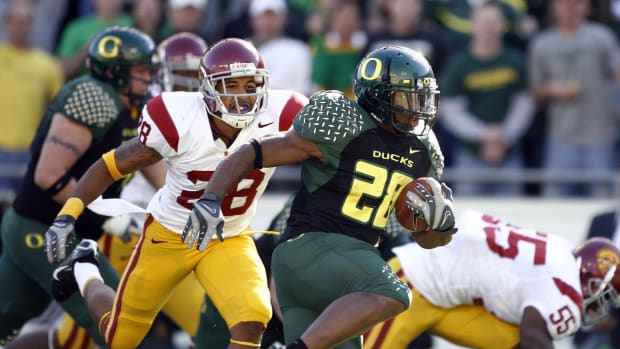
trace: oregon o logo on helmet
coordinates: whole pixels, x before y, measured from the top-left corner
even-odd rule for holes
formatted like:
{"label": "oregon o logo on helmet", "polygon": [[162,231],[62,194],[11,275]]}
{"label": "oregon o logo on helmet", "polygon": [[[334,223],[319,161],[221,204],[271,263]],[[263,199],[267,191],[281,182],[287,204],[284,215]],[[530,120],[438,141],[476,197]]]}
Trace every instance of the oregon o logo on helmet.
{"label": "oregon o logo on helmet", "polygon": [[[99,54],[104,58],[112,58],[117,57],[119,52],[119,48],[122,44],[122,40],[116,36],[104,36],[99,42],[97,50]],[[113,42],[111,46],[109,46],[109,42]]]}
{"label": "oregon o logo on helmet", "polygon": [[[377,58],[373,57],[367,59],[362,63],[360,71],[361,76],[366,80],[374,80],[378,78],[381,72],[382,68],[382,62]],[[370,76],[367,73],[368,66],[370,62],[374,62],[375,64],[374,70]]]}

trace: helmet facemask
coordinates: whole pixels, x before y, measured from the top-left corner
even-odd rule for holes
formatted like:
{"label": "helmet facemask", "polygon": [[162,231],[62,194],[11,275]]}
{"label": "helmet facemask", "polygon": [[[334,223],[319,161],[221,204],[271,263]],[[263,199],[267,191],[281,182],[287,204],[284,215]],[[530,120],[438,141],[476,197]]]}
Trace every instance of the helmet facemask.
{"label": "helmet facemask", "polygon": [[588,278],[586,288],[584,291],[583,320],[584,325],[588,326],[592,325],[608,316],[611,309],[620,307],[620,296],[613,286],[611,282],[616,272],[617,266],[613,265],[608,271],[603,279],[597,278]]}
{"label": "helmet facemask", "polygon": [[425,136],[433,126],[437,117],[439,98],[439,90],[434,78],[415,79],[415,87],[411,83],[389,84],[381,84],[376,87],[379,92],[375,102],[380,106],[379,110],[384,114],[382,122],[389,122],[395,130],[405,135]]}
{"label": "helmet facemask", "polygon": [[154,58],[157,63],[159,68],[158,75],[158,79],[164,91],[198,91],[200,86],[197,72],[199,68],[202,56],[208,46],[200,36],[189,32],[180,32],[170,36],[159,44],[157,48],[157,53]]}
{"label": "helmet facemask", "polygon": [[[155,67],[147,65],[137,64],[136,65],[128,66],[124,69],[126,70],[127,82],[126,87],[120,92],[128,98],[129,103],[131,107],[139,110],[143,107],[147,100],[150,96],[149,95],[153,85],[156,81],[155,76]],[[150,70],[150,80],[146,80],[141,77],[132,74],[132,67],[138,67],[142,66]],[[137,93],[133,90],[132,81],[140,81],[144,83],[149,86],[141,93]]]}
{"label": "helmet facemask", "polygon": [[200,82],[198,79],[196,72],[199,66],[200,61],[200,57],[191,56],[185,61],[163,63],[159,71],[159,79],[163,86],[165,91],[170,91],[179,90],[179,86],[185,91],[198,91],[200,87]]}
{"label": "helmet facemask", "polygon": [[[266,109],[267,105],[267,100],[266,96],[269,90],[269,77],[266,70],[257,68],[253,63],[234,63],[229,65],[229,70],[221,71],[210,74],[201,74],[201,81],[200,89],[203,93],[208,106],[207,110],[209,114],[220,119],[232,127],[237,128],[243,128],[249,125],[255,118],[260,113]],[[234,93],[227,90],[227,79],[240,77],[249,77],[253,78],[256,85],[255,89],[247,90],[246,93]],[[231,97],[233,101],[233,107],[229,108],[221,98]],[[246,100],[254,99],[253,103]]]}

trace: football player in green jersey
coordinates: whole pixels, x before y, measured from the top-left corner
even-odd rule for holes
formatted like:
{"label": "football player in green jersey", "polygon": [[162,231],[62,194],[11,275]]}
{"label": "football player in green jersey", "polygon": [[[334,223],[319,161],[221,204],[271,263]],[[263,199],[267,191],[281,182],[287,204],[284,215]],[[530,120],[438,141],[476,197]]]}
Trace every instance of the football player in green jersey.
{"label": "football player in green jersey", "polygon": [[413,236],[422,247],[433,248],[448,243],[455,232],[451,196],[437,181],[443,171],[443,156],[431,128],[437,116],[439,90],[431,66],[420,53],[401,46],[386,46],[369,52],[357,66],[354,91],[358,101],[352,101],[337,91],[324,91],[314,94],[295,119],[293,129],[285,134],[252,141],[221,162],[208,184],[202,198],[195,204],[183,234],[184,241],[201,245],[216,234],[223,222],[220,206],[224,194],[248,172],[256,168],[282,165],[301,162],[303,185],[296,195],[286,230],[272,257],[272,272],[275,279],[277,295],[282,312],[287,348],[361,348],[361,334],[373,325],[396,315],[410,305],[408,286],[401,282],[382,258],[376,246],[403,186],[416,177],[435,177],[434,189],[431,200],[417,202],[414,211],[444,212],[441,219],[424,216],[430,227],[426,231],[413,232]]}
{"label": "football player in green jersey", "polygon": [[[137,125],[137,116],[152,79],[152,57],[155,47],[151,38],[143,32],[127,27],[111,27],[94,38],[89,47],[87,63],[90,73],[70,81],[61,89],[43,117],[31,147],[31,159],[22,185],[12,206],[3,217],[1,230],[4,252],[0,258],[0,311],[0,345],[9,343],[27,320],[40,314],[50,302],[50,289],[52,274],[57,265],[48,263],[44,249],[44,234],[81,176],[105,152],[120,145],[129,132],[131,137]],[[92,323],[82,298],[77,295],[60,304],[81,326],[88,329],[98,343],[104,343],[96,325]],[[107,218],[88,211],[77,221],[76,230],[81,237],[96,239],[103,233],[102,225]],[[103,261],[103,275],[114,288],[118,282],[118,276],[107,262]],[[48,347],[46,335],[43,343],[36,342],[22,343],[22,348]],[[103,196],[116,196],[119,192],[120,183],[112,188]],[[118,117],[122,113],[128,113],[131,117]]]}

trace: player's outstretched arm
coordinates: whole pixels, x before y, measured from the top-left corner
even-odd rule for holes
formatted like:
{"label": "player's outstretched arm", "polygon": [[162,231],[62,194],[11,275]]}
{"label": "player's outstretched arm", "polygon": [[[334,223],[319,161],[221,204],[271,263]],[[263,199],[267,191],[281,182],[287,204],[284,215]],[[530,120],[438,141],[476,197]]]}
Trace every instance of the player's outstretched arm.
{"label": "player's outstretched arm", "polygon": [[520,327],[520,342],[514,349],[554,349],[553,341],[547,330],[547,326],[545,320],[536,308],[529,306],[525,308],[522,317]]}
{"label": "player's outstretched arm", "polygon": [[86,206],[100,195],[115,181],[128,174],[158,162],[162,157],[154,150],[140,143],[136,137],[118,147],[113,153],[107,153],[100,159],[95,162],[80,179],[71,196],[79,198]]}
{"label": "player's outstretched arm", "polygon": [[105,154],[87,170],[77,183],[72,193],[45,235],[46,250],[48,261],[53,262],[65,259],[66,246],[74,238],[75,230],[75,222],[82,213],[85,207],[105,191],[112,183],[125,175],[161,160],[161,156],[154,150],[142,144],[135,138],[117,148]]}
{"label": "player's outstretched arm", "polygon": [[191,249],[196,245],[199,250],[205,250],[214,235],[223,240],[224,217],[220,209],[221,202],[227,192],[253,169],[291,164],[313,157],[321,159],[322,155],[317,144],[300,136],[291,129],[288,133],[261,140],[253,140],[248,144],[241,147],[218,165],[215,172],[208,183],[204,194],[194,205],[182,234],[182,240]]}
{"label": "player's outstretched arm", "polygon": [[249,172],[255,168],[272,167],[297,163],[313,157],[322,160],[322,154],[316,143],[300,136],[294,130],[290,130],[285,134],[267,138],[258,141],[254,140],[250,143],[243,146],[219,164],[214,174],[208,184],[205,191],[215,193],[219,198],[223,198],[225,194]]}
{"label": "player's outstretched arm", "polygon": [[141,172],[147,180],[153,187],[157,189],[161,188],[165,184],[165,180],[167,171],[167,168],[164,160],[160,160],[154,164],[148,166],[141,169]]}

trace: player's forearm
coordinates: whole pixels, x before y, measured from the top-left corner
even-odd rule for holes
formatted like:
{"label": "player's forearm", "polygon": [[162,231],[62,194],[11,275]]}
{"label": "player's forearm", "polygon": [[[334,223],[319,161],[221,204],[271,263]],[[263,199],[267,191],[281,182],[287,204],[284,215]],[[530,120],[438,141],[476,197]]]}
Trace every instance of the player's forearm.
{"label": "player's forearm", "polygon": [[161,188],[165,184],[166,172],[167,170],[165,162],[162,159],[154,164],[143,168],[141,172],[150,184],[157,189]]}
{"label": "player's forearm", "polygon": [[103,160],[99,159],[84,173],[73,190],[70,196],[78,198],[83,202],[85,206],[92,202],[108,188],[114,181],[107,168]]}
{"label": "player's forearm", "polygon": [[519,344],[514,348],[519,349],[553,349],[553,340],[547,330],[546,321],[538,310],[532,306],[528,306],[524,309],[520,325]]}
{"label": "player's forearm", "polygon": [[252,145],[246,144],[238,149],[230,156],[219,163],[214,174],[209,181],[205,190],[206,193],[213,192],[221,199],[223,199],[226,193],[243,178],[254,168],[255,156],[255,151]]}

